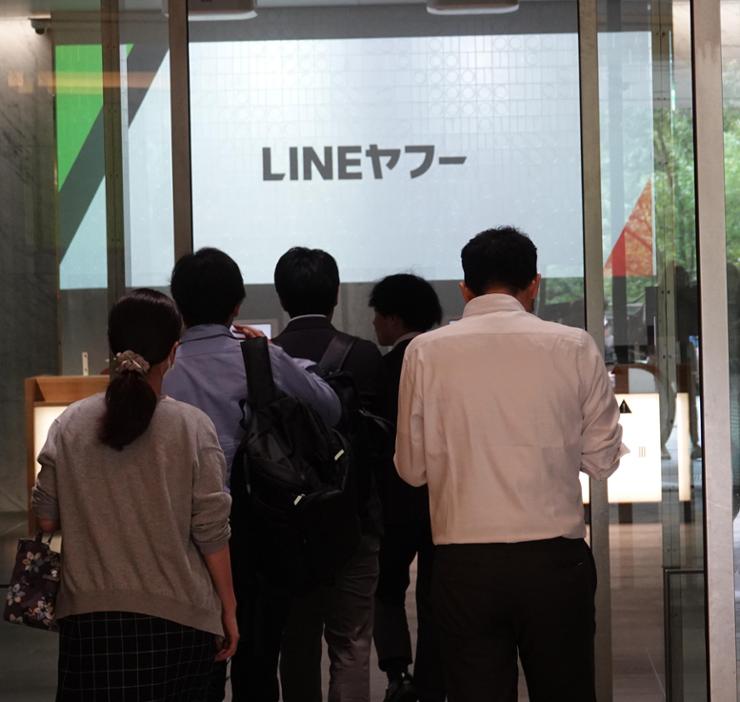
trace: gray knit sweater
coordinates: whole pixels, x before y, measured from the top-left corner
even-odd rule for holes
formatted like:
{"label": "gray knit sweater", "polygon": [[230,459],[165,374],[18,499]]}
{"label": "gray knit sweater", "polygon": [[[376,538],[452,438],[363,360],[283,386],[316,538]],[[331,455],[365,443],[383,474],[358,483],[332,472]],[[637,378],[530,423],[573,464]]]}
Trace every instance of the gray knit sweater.
{"label": "gray knit sweater", "polygon": [[96,611],[129,611],[159,617],[216,634],[222,634],[221,607],[202,554],[216,551],[228,543],[230,496],[224,492],[225,462],[212,421],[199,409],[166,397],[159,402],[148,430],[120,452],[104,445],[96,437],[105,406],[103,394],[74,403],[54,422],[38,461],[42,466],[32,496],[33,509],[39,517],[60,520],[63,540],[62,580],[57,603],[57,618]]}

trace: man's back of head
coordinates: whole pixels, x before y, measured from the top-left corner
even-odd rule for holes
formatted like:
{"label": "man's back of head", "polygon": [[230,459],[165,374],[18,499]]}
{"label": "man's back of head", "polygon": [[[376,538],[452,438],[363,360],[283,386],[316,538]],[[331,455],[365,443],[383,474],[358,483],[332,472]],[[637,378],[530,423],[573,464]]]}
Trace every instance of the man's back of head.
{"label": "man's back of head", "polygon": [[467,299],[493,292],[503,293],[518,297],[524,294],[538,278],[537,271],[537,250],[530,238],[514,227],[505,226],[486,230],[478,234],[466,244],[461,253],[462,265],[464,272],[464,284],[463,293]]}
{"label": "man's back of head", "polygon": [[312,314],[318,314],[330,316],[337,303],[339,287],[339,274],[335,259],[328,253],[320,249],[311,249],[303,247],[294,247],[281,256],[276,265],[274,276],[274,282],[282,306],[291,317]]}
{"label": "man's back of head", "polygon": [[187,327],[191,327],[204,324],[230,324],[245,296],[243,279],[237,263],[225,253],[215,248],[203,248],[194,253],[185,255],[178,260],[173,270],[171,281],[171,291]]}
{"label": "man's back of head", "polygon": [[377,283],[372,290],[368,305],[375,310],[376,315],[374,323],[379,342],[383,345],[392,345],[400,336],[410,333],[422,333],[441,323],[442,311],[438,296],[429,282],[419,276],[403,273],[388,276]]}

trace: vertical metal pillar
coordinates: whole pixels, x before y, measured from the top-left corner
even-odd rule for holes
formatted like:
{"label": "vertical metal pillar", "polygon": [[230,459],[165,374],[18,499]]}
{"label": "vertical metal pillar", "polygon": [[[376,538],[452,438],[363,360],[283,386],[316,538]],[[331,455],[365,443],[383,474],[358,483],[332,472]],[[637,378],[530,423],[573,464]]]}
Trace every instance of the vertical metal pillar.
{"label": "vertical metal pillar", "polygon": [[[600,124],[597,0],[578,0],[579,24],[579,61],[580,65],[582,172],[586,322],[587,329],[603,353],[604,347],[604,289],[603,266]],[[606,481],[590,480],[591,542],[599,578],[596,600],[596,681],[598,702],[612,702],[611,584],[610,577],[609,516],[608,487]]]}
{"label": "vertical metal pillar", "polygon": [[189,32],[187,2],[176,0],[169,3],[170,80],[171,100],[173,190],[174,234],[174,251],[176,260],[193,249],[191,156],[190,112],[189,55]]}
{"label": "vertical metal pillar", "polygon": [[108,297],[110,307],[125,293],[124,195],[123,182],[121,93],[120,72],[120,55],[119,4],[118,0],[101,0],[101,26],[103,81],[103,113],[106,198]]}
{"label": "vertical metal pillar", "polygon": [[691,4],[693,87],[695,126],[696,216],[698,235],[701,330],[702,411],[704,460],[705,538],[709,696],[713,702],[734,702],[737,698],[733,540],[729,352],[726,255],[724,151],[720,0],[694,0]]}

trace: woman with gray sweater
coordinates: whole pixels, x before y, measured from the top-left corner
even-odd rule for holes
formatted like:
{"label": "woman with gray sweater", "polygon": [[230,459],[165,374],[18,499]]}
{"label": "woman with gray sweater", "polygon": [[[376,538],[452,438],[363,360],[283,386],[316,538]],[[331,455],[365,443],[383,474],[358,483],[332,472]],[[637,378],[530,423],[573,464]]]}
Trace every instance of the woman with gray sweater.
{"label": "woman with gray sweater", "polygon": [[110,312],[108,334],[115,361],[108,391],[70,406],[53,425],[39,459],[42,466],[33,493],[33,507],[45,532],[61,529],[63,544],[62,580],[57,602],[60,642],[57,702],[90,700],[200,702],[206,698],[210,670],[215,660],[224,660],[234,653],[238,639],[228,546],[230,497],[224,490],[225,461],[212,423],[201,410],[161,395],[162,378],[171,365],[181,328],[181,318],[173,302],[161,293],[140,288],[120,300]]}

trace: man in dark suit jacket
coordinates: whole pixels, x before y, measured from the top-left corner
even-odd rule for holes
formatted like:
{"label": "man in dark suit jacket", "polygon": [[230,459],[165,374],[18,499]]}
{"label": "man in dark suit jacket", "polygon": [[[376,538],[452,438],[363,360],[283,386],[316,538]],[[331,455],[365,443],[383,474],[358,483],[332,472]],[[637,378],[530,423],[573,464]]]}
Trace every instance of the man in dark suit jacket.
{"label": "man in dark suit jacket", "polygon": [[[280,669],[283,702],[318,702],[322,699],[321,678],[321,636],[325,636],[332,662],[329,699],[336,700],[369,701],[369,664],[373,624],[374,595],[378,577],[378,554],[382,520],[376,482],[368,476],[358,500],[364,534],[358,551],[335,578],[332,586],[325,586],[294,603],[283,639]],[[293,247],[280,258],[275,269],[275,285],[283,307],[291,317],[290,324],[272,341],[294,357],[319,362],[337,332],[331,322],[339,291],[339,276],[336,262],[330,254],[320,250]],[[363,408],[382,415],[385,406],[385,385],[382,358],[378,349],[372,342],[356,337],[342,369],[353,377]]]}
{"label": "man in dark suit jacket", "polygon": [[[385,472],[381,487],[384,527],[380,553],[380,573],[376,598],[375,630],[374,635],[380,668],[387,674],[389,682],[385,702],[442,702],[446,697],[440,656],[430,610],[430,597],[433,550],[427,489],[411,487],[401,479],[391,463]],[[405,351],[412,338],[430,329],[441,322],[441,306],[436,293],[428,282],[414,275],[398,274],[383,279],[373,288],[369,304],[375,311],[374,324],[379,344],[393,347],[383,358],[388,380],[387,416],[395,424],[398,411],[398,390]],[[410,582],[409,570],[414,557],[418,557],[417,566],[416,601],[418,622],[416,655],[413,679],[407,669],[412,662],[411,641],[405,607],[406,591]]]}

